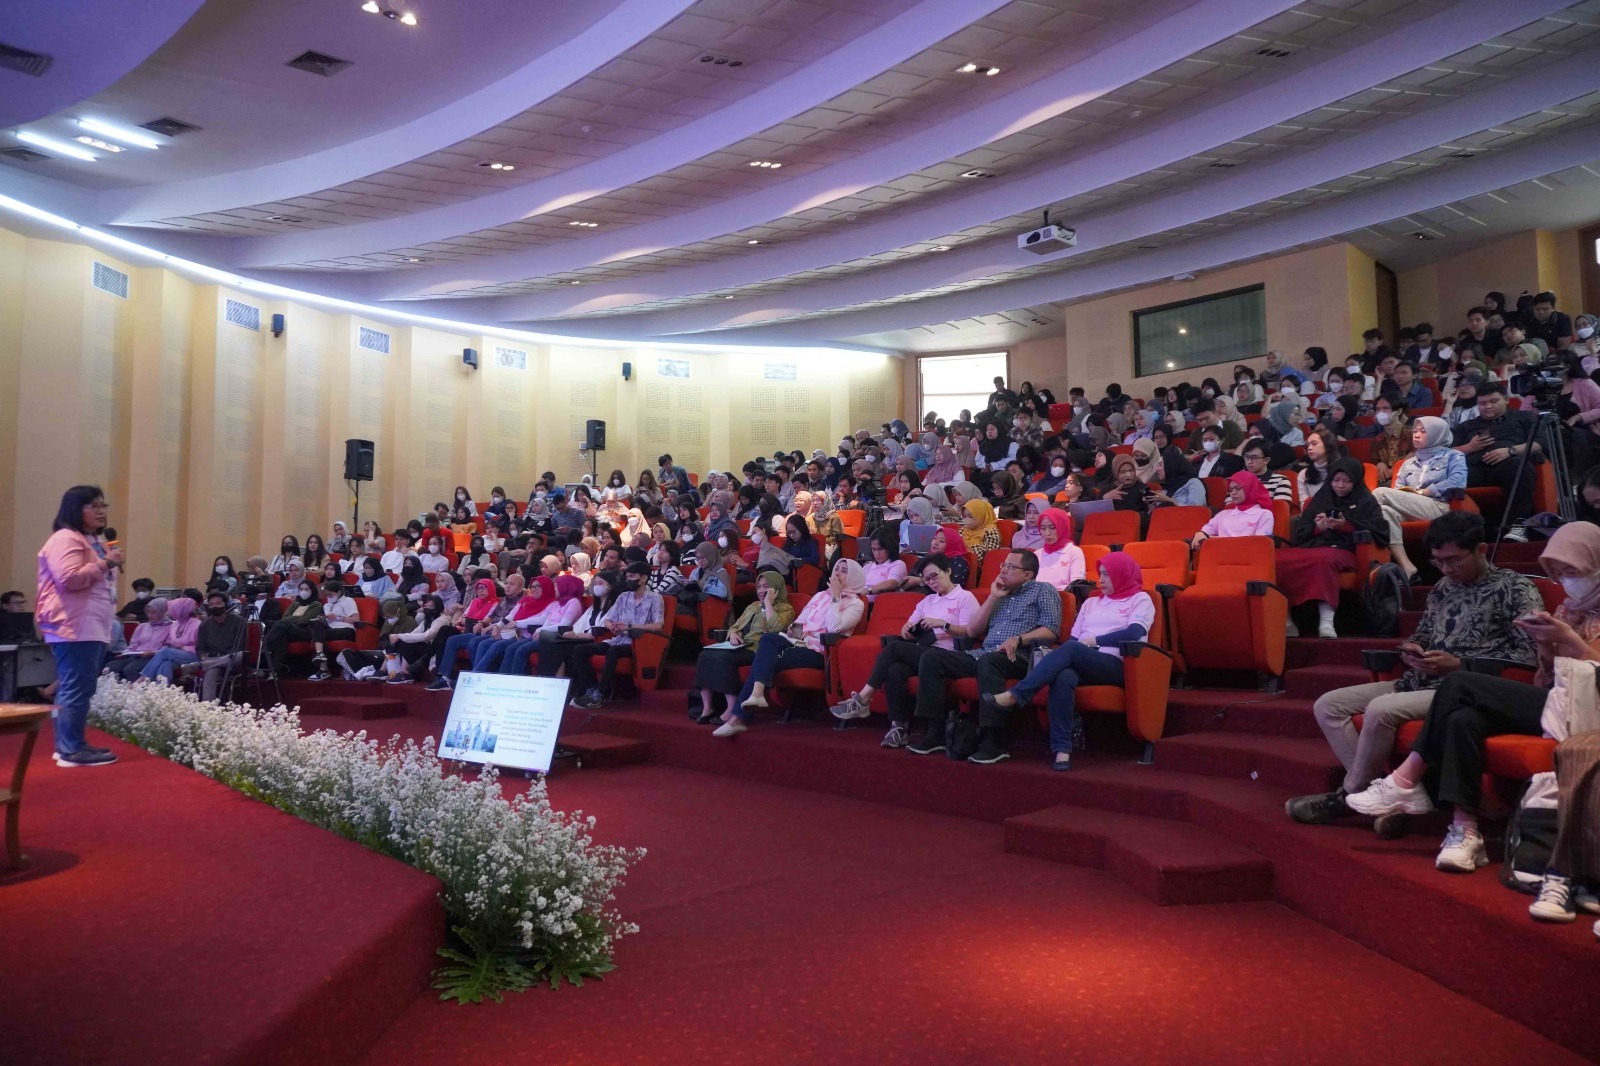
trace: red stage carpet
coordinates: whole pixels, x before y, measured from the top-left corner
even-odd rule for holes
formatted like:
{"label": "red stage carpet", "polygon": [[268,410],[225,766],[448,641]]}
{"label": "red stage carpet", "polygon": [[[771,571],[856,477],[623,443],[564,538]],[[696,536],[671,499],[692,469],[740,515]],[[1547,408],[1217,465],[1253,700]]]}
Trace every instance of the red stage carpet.
{"label": "red stage carpet", "polygon": [[[0,881],[0,1064],[322,1064],[348,1061],[366,1051],[405,1006],[424,993],[445,925],[434,878],[266,806],[188,770],[92,732],[91,741],[114,747],[121,761],[107,768],[61,770],[49,760],[48,740],[37,749],[23,797],[23,843],[33,869]],[[0,747],[0,766],[11,766],[12,746]]]}

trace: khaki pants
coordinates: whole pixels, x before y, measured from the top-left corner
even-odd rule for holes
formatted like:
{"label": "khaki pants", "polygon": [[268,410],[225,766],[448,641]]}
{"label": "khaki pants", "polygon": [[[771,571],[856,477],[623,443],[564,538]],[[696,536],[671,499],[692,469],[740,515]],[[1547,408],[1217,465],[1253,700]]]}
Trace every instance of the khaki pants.
{"label": "khaki pants", "polygon": [[[1434,691],[1396,692],[1394,680],[1338,688],[1325,693],[1315,702],[1314,712],[1318,723],[1334,752],[1346,770],[1344,787],[1351,795],[1363,791],[1375,779],[1387,773],[1398,728],[1404,722],[1424,718],[1432,702]],[[1365,714],[1362,728],[1358,732],[1352,720],[1355,714]]]}
{"label": "khaki pants", "polygon": [[1431,521],[1450,511],[1448,505],[1442,501],[1413,492],[1379,487],[1373,493],[1388,523],[1391,546],[1403,544],[1401,522],[1408,519]]}

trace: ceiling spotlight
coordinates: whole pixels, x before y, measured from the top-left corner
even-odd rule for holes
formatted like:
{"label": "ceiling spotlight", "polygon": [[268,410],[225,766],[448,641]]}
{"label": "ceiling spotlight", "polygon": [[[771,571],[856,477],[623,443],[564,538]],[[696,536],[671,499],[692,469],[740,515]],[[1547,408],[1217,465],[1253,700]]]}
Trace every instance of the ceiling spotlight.
{"label": "ceiling spotlight", "polygon": [[95,161],[98,157],[86,150],[51,138],[25,131],[16,131],[14,135],[17,139],[62,156],[87,161]]}
{"label": "ceiling spotlight", "polygon": [[761,160],[752,160],[747,165],[751,167],[775,169],[780,168],[784,165],[780,162]]}
{"label": "ceiling spotlight", "polygon": [[993,178],[995,174],[986,170],[976,169],[963,172],[958,176],[964,179]]}
{"label": "ceiling spotlight", "polygon": [[571,285],[580,285],[582,281],[574,279],[576,280],[569,281]]}
{"label": "ceiling spotlight", "polygon": [[745,242],[749,245],[757,245],[761,243],[758,239],[750,239]]}
{"label": "ceiling spotlight", "polygon": [[[144,148],[155,149],[160,147],[160,142],[150,136],[146,132],[127,128],[93,119],[79,119],[77,124],[90,133],[126,144]],[[121,151],[121,148],[111,150]]]}
{"label": "ceiling spotlight", "polygon": [[946,252],[951,250],[951,246],[947,245],[940,245],[935,247],[935,252]]}
{"label": "ceiling spotlight", "polygon": [[267,216],[266,221],[277,223],[304,223],[302,219],[279,215]]}
{"label": "ceiling spotlight", "polygon": [[371,13],[380,13],[382,8],[373,0],[366,0],[361,9],[366,12]]}
{"label": "ceiling spotlight", "polygon": [[978,69],[978,65],[974,62],[970,61],[957,68],[957,72],[964,73],[975,73]]}
{"label": "ceiling spotlight", "polygon": [[568,222],[568,226],[574,226],[588,228],[594,228],[598,227],[599,223],[590,221],[578,220],[573,220]]}
{"label": "ceiling spotlight", "polygon": [[75,141],[106,151],[114,153],[119,153],[125,150],[123,146],[111,144],[111,143],[87,136],[80,135],[74,138]]}
{"label": "ceiling spotlight", "polygon": [[1166,369],[1171,370],[1176,368],[1176,363],[1169,361],[1165,365]]}
{"label": "ceiling spotlight", "polygon": [[726,300],[730,300],[736,297],[732,294],[725,294],[722,298]]}
{"label": "ceiling spotlight", "polygon": [[1181,335],[1187,335],[1188,331],[1185,327],[1180,327],[1177,332]]}
{"label": "ceiling spotlight", "polygon": [[[415,15],[410,12],[406,12],[400,18],[401,23],[408,26],[415,26],[419,23]],[[997,69],[990,72],[993,73],[998,73]]]}
{"label": "ceiling spotlight", "polygon": [[986,76],[995,76],[1001,73],[1001,69],[995,66],[987,67],[984,72]]}
{"label": "ceiling spotlight", "polygon": [[483,161],[476,165],[499,171],[513,171],[516,167],[511,164],[498,161]]}

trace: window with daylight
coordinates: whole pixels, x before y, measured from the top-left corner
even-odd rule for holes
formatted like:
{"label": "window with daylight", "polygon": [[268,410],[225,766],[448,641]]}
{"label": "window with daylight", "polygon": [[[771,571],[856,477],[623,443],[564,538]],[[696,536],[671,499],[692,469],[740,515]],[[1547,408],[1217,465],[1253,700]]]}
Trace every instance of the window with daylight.
{"label": "window with daylight", "polygon": [[919,425],[922,416],[931,411],[948,421],[957,418],[961,410],[966,409],[976,413],[987,405],[989,395],[994,391],[993,377],[1006,377],[1008,365],[1007,352],[925,357],[917,360],[920,383],[921,411],[908,413],[907,421]]}
{"label": "window with daylight", "polygon": [[1132,312],[1136,377],[1259,357],[1267,351],[1264,286],[1258,285]]}

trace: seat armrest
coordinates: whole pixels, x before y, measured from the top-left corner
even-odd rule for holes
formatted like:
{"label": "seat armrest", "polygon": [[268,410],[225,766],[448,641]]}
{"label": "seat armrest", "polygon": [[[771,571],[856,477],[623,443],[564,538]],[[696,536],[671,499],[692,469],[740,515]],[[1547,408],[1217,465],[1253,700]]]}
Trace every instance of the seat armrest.
{"label": "seat armrest", "polygon": [[1532,671],[1537,668],[1529,664],[1502,658],[1482,656],[1464,658],[1463,665],[1469,671],[1475,673],[1498,676],[1510,670]]}
{"label": "seat armrest", "polygon": [[1177,596],[1182,590],[1181,586],[1165,583],[1156,585],[1156,590],[1161,597],[1165,600],[1171,600]]}
{"label": "seat armrest", "polygon": [[1401,666],[1402,660],[1399,652],[1391,649],[1363,649],[1362,654],[1362,665],[1376,677],[1383,674],[1394,672]]}
{"label": "seat armrest", "polygon": [[1175,664],[1175,658],[1162,648],[1144,641],[1128,641],[1120,644],[1124,662],[1124,709],[1130,734],[1136,739],[1148,743],[1161,738],[1164,729],[1172,676]]}
{"label": "seat armrest", "polygon": [[839,633],[824,633],[821,638],[821,642],[826,649],[841,644],[851,634]]}
{"label": "seat armrest", "polygon": [[1270,581],[1252,580],[1245,583],[1247,595],[1255,597],[1265,596],[1269,590],[1277,592],[1287,600],[1287,597],[1280,588]]}
{"label": "seat armrest", "polygon": [[714,643],[719,642],[725,642],[728,638],[729,630],[724,628],[722,629],[714,629],[709,631],[709,635]]}

